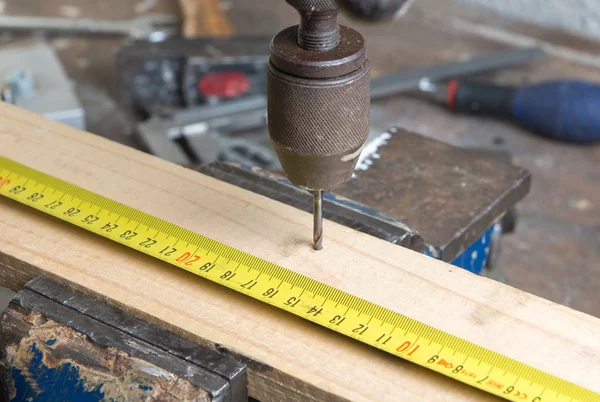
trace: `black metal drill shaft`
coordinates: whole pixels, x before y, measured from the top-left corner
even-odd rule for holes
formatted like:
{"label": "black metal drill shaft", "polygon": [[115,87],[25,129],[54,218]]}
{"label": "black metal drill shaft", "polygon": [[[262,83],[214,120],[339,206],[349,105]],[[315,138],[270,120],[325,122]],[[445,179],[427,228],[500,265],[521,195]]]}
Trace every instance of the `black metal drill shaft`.
{"label": "black metal drill shaft", "polygon": [[333,0],[285,0],[299,11],[301,18],[300,24],[286,29],[279,33],[271,42],[271,55],[268,71],[268,119],[270,136],[283,168],[291,182],[306,189],[315,195],[314,237],[316,250],[322,246],[322,194],[342,184],[350,179],[368,135],[370,98],[370,66],[363,37],[357,31],[337,24],[337,6]]}

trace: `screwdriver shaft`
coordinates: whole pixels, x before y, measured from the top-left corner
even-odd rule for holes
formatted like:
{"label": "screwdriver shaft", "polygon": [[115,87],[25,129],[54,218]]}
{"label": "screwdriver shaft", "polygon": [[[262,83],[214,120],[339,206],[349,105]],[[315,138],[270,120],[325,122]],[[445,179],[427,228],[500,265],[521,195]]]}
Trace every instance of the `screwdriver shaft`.
{"label": "screwdriver shaft", "polygon": [[321,250],[323,246],[322,247],[323,235],[323,217],[322,213],[323,205],[323,191],[315,191],[310,193],[312,193],[314,198],[313,203],[313,240],[314,244],[313,246],[315,250]]}

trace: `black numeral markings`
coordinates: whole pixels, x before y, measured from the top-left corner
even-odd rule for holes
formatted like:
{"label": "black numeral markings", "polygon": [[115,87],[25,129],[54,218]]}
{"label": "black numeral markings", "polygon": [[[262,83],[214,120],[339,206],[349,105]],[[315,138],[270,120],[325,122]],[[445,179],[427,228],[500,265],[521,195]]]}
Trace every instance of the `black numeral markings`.
{"label": "black numeral markings", "polygon": [[98,217],[94,215],[88,215],[86,218],[81,221],[82,222],[88,224],[92,224],[100,219]]}
{"label": "black numeral markings", "polygon": [[268,298],[273,298],[279,291],[276,289],[274,288],[270,288],[261,295]]}
{"label": "black numeral markings", "polygon": [[16,186],[9,190],[9,193],[15,194],[17,195],[27,190],[25,187],[21,186]]}
{"label": "black numeral markings", "polygon": [[206,263],[198,269],[201,271],[208,272],[210,272],[214,267],[215,265],[216,264],[208,262],[210,263]]}
{"label": "black numeral markings", "polygon": [[176,253],[177,249],[172,247],[167,246],[162,250],[158,253],[161,254],[162,254],[166,256],[171,256],[175,251]]}
{"label": "black numeral markings", "polygon": [[57,208],[62,205],[62,202],[58,201],[54,201],[50,203],[45,205],[45,207],[49,208],[49,209],[53,210]]}
{"label": "black numeral markings", "polygon": [[139,243],[139,245],[143,247],[148,248],[152,247],[153,245],[157,243],[157,241],[150,238],[147,238],[147,239]]}
{"label": "black numeral markings", "polygon": [[340,315],[335,315],[330,321],[329,319],[329,323],[334,324],[339,326],[345,319],[346,318]]}
{"label": "black numeral markings", "polygon": [[44,198],[44,195],[36,192],[36,193],[31,194],[28,198],[27,196],[27,200],[29,200],[33,202],[36,202]]}
{"label": "black numeral markings", "polygon": [[427,362],[427,363],[432,364],[436,362],[439,358],[439,355],[435,355],[431,357]]}
{"label": "black numeral markings", "polygon": [[128,230],[119,236],[122,238],[126,240],[130,240],[137,236],[138,233],[133,231]]}
{"label": "black numeral markings", "polygon": [[219,277],[224,280],[231,280],[234,276],[235,278],[236,273],[231,271],[227,271]]}
{"label": "black numeral markings", "polygon": [[313,306],[305,313],[316,317],[317,316],[322,313],[323,309],[317,306]]}
{"label": "black numeral markings", "polygon": [[80,213],[81,212],[79,209],[75,208],[70,208],[62,214],[72,217]]}
{"label": "black numeral markings", "polygon": [[284,303],[286,306],[295,307],[301,300],[300,298],[292,297],[291,297]]}
{"label": "black numeral markings", "polygon": [[105,224],[101,229],[101,230],[105,230],[107,232],[111,232],[118,228],[120,226],[116,224],[113,224],[109,222],[110,223]]}
{"label": "black numeral markings", "polygon": [[[387,336],[387,334],[383,334],[375,341],[379,343],[380,342],[384,345],[387,344],[388,341],[391,340],[392,337],[390,336]],[[385,338],[386,336],[388,337],[386,338]],[[384,341],[384,338],[386,339]],[[383,342],[381,342],[382,340],[383,340]]]}
{"label": "black numeral markings", "polygon": [[458,365],[453,371],[452,369],[452,373],[456,374],[460,372],[464,367],[462,365]]}

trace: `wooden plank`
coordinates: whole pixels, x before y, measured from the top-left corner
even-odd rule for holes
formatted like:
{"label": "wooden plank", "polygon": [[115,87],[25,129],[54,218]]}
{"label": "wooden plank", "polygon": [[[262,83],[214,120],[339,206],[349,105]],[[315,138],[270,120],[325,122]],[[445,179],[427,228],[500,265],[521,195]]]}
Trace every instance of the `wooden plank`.
{"label": "wooden plank", "polygon": [[[11,159],[291,269],[592,390],[599,393],[600,320],[424,256],[330,222],[326,222],[326,248],[318,253],[311,249],[311,216],[298,210],[93,135],[89,135],[4,104],[0,106],[0,155]],[[239,356],[249,365],[249,394],[261,400],[349,399],[354,400],[487,400],[488,395],[267,306],[148,257],[7,200],[0,197],[0,265],[29,277],[40,272],[96,293],[192,339],[205,342]]]}
{"label": "wooden plank", "polygon": [[219,0],[178,0],[184,17],[183,29],[184,37],[191,38],[202,36],[231,36],[234,31],[232,25],[227,17]]}

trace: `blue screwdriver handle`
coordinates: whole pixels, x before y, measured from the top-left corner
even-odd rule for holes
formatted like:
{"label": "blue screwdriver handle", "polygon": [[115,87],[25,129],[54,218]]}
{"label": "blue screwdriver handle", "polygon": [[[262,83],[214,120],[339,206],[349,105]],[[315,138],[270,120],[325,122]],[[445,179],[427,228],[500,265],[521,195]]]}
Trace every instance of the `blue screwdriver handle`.
{"label": "blue screwdriver handle", "polygon": [[600,85],[582,81],[570,80],[549,81],[534,85],[515,88],[471,82],[454,81],[448,85],[448,105],[458,112],[489,115],[495,117],[510,118],[535,133],[546,137],[573,143],[589,143],[600,142]]}
{"label": "blue screwdriver handle", "polygon": [[550,137],[565,141],[580,143],[590,143],[600,141],[600,86],[588,82],[570,80],[566,81],[552,81],[517,89],[514,96],[512,106],[513,117],[526,127],[537,133],[544,133]]}

